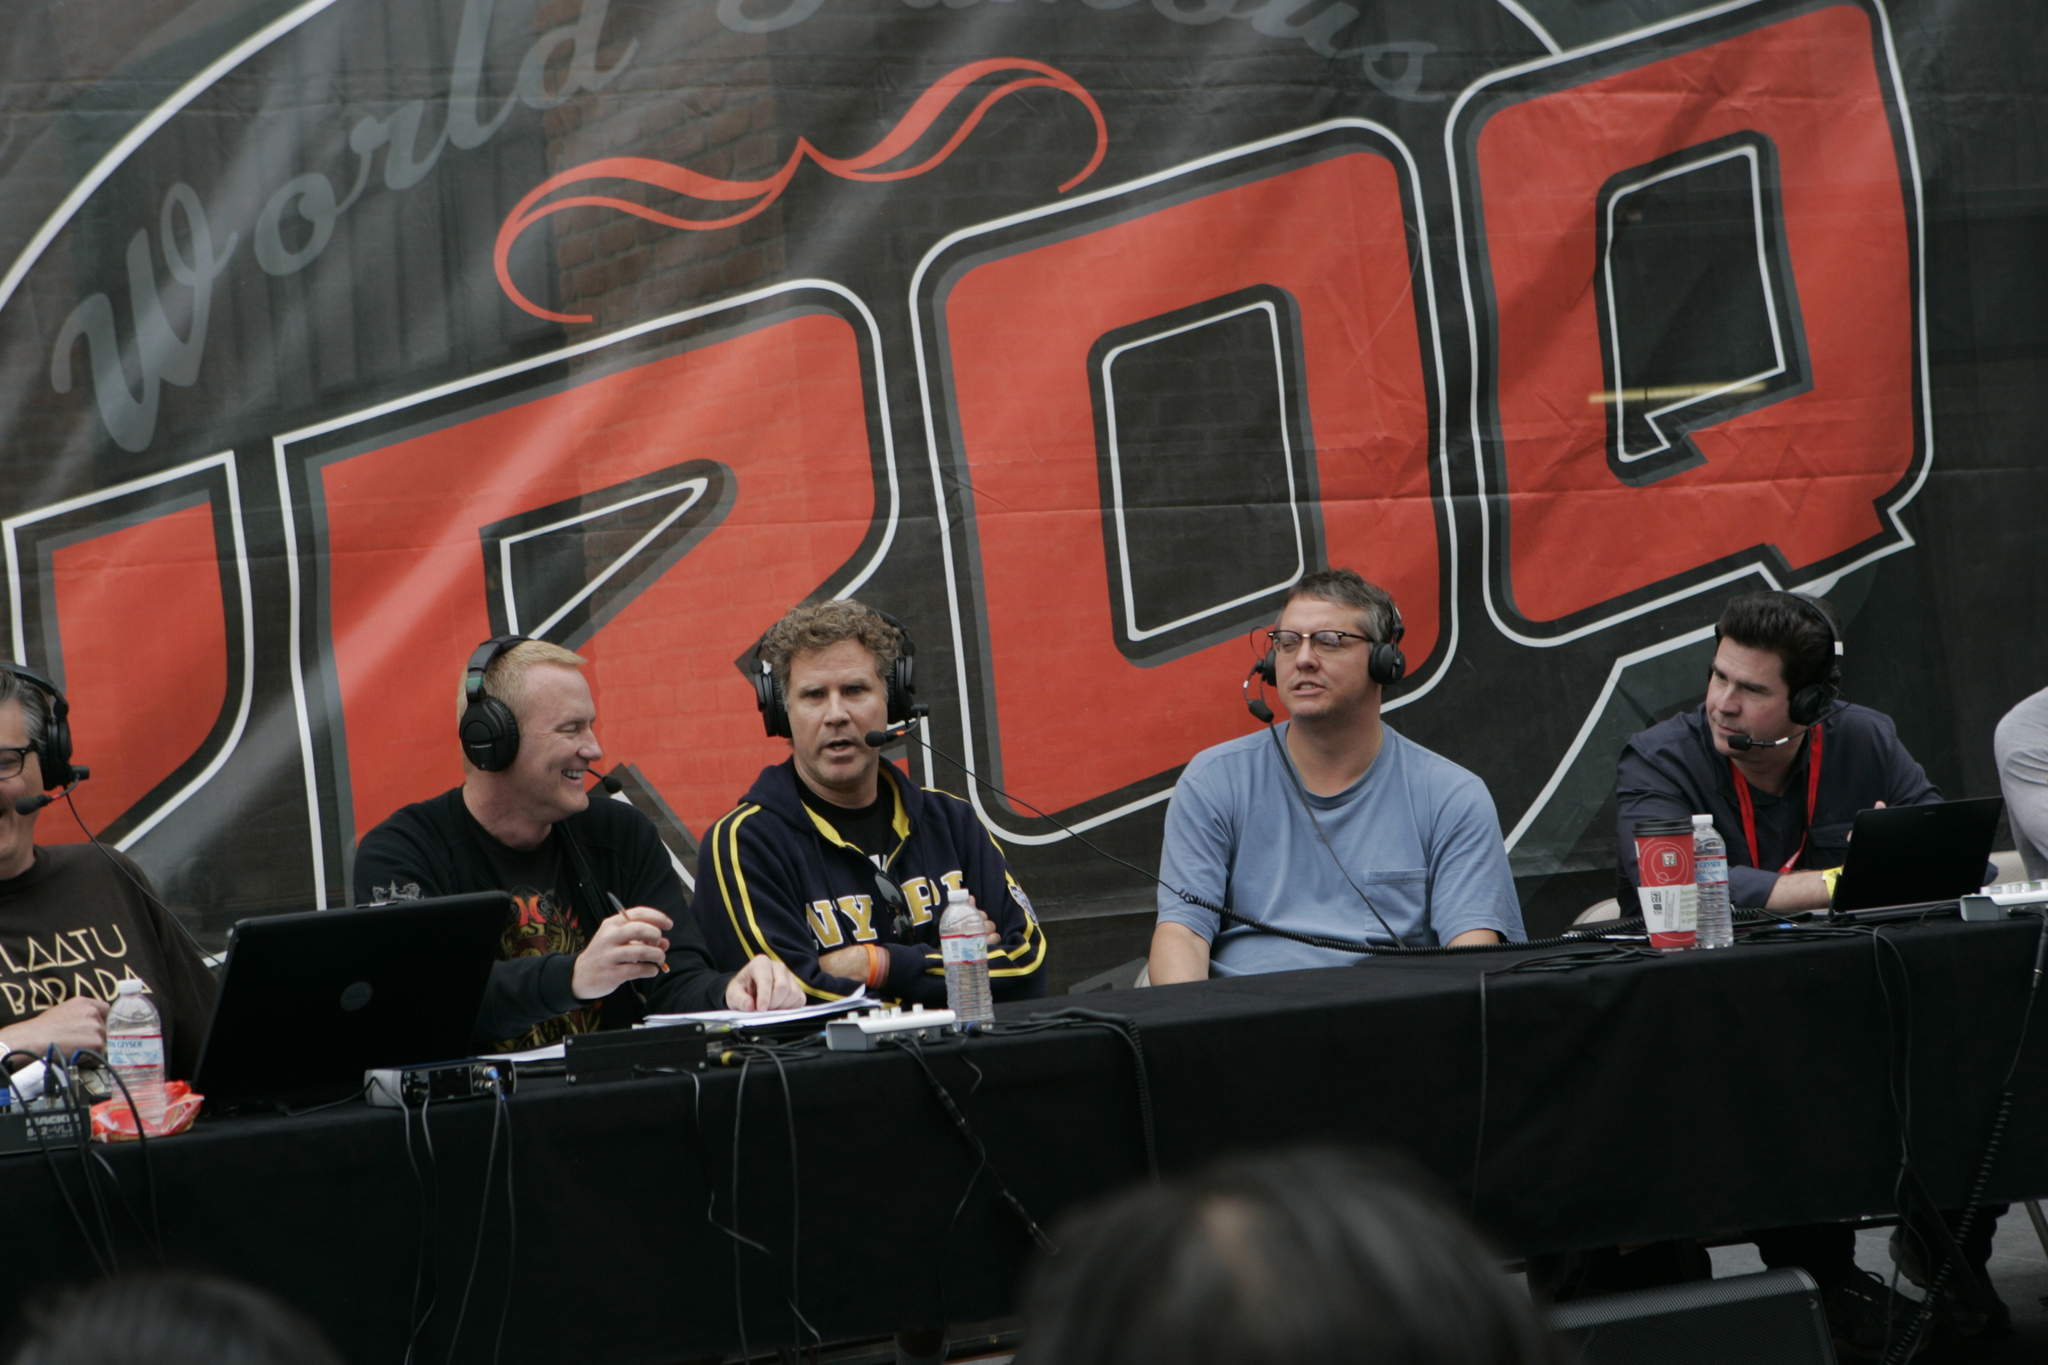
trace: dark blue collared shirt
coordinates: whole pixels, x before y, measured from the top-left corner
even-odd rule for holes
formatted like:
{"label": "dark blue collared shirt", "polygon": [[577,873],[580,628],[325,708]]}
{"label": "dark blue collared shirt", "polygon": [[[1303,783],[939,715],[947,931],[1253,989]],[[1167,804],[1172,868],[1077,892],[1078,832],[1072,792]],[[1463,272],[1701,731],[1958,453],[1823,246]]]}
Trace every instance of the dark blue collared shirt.
{"label": "dark blue collared shirt", "polygon": [[[1792,857],[1807,829],[1810,741],[1802,737],[1799,756],[1782,796],[1751,787],[1758,850],[1746,841],[1730,760],[1715,749],[1703,705],[1632,736],[1617,764],[1618,894],[1625,914],[1634,913],[1638,875],[1633,833],[1635,821],[1710,814],[1728,849],[1731,904],[1739,908],[1764,908],[1786,860]],[[1941,794],[1901,743],[1888,715],[1839,701],[1822,721],[1822,764],[1810,835],[1795,867],[1821,870],[1842,865],[1855,813],[1881,801],[1890,806],[1938,802]]]}

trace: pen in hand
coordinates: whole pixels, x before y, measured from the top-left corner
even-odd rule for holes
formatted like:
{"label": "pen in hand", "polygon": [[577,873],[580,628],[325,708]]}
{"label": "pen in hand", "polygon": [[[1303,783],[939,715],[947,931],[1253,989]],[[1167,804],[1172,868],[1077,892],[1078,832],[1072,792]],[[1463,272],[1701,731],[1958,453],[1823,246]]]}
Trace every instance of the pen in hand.
{"label": "pen in hand", "polygon": [[[626,915],[626,909],[620,899],[615,893],[607,891],[606,896],[614,912],[622,918]],[[670,965],[664,960],[659,964],[661,972],[670,972]]]}

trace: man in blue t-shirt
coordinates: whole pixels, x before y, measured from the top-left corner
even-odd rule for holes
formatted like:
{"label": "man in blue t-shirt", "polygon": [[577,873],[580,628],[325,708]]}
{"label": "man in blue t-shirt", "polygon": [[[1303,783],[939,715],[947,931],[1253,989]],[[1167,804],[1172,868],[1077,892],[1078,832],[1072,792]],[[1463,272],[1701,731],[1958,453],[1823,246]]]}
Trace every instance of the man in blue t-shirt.
{"label": "man in blue t-shirt", "polygon": [[1355,963],[1365,954],[1312,946],[1255,927],[1270,926],[1316,937],[1420,946],[1478,944],[1525,938],[1493,800],[1477,776],[1393,732],[1379,719],[1383,688],[1402,674],[1399,615],[1390,596],[1347,568],[1310,573],[1295,586],[1270,637],[1272,678],[1290,715],[1288,723],[1202,751],[1186,768],[1168,811],[1161,880],[1255,922],[1228,922],[1162,888],[1148,969],[1155,985],[1232,975]]}

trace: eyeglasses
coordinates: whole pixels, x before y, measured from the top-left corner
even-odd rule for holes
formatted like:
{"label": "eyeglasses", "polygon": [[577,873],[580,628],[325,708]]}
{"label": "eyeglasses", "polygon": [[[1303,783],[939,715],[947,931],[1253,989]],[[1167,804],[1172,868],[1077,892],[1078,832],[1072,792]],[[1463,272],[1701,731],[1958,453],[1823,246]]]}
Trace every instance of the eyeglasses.
{"label": "eyeglasses", "polygon": [[1336,653],[1348,648],[1350,640],[1371,643],[1371,637],[1352,633],[1333,630],[1316,631],[1306,635],[1290,630],[1274,629],[1267,632],[1267,639],[1280,652],[1291,654],[1298,650],[1304,639],[1311,641],[1318,654],[1327,655]]}
{"label": "eyeglasses", "polygon": [[21,746],[19,747],[0,747],[0,779],[11,778],[20,774],[25,766],[26,756],[35,751],[33,746]]}

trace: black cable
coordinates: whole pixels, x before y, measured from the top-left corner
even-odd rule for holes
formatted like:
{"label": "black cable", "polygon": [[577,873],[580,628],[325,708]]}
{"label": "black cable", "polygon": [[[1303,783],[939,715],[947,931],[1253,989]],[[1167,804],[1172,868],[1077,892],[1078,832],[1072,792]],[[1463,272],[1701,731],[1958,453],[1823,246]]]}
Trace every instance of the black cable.
{"label": "black cable", "polygon": [[[2014,1054],[2001,1084],[2000,1096],[1962,1215],[1951,1237],[1947,1238],[1940,1261],[1918,1309],[1897,1347],[1885,1352],[1885,1365],[1910,1359],[1947,1285],[1981,1208],[2015,1097],[2013,1086],[2029,1038],[2031,1020],[2048,959],[2048,912],[2029,912],[2039,914],[2041,927]],[[1931,1216],[1937,1222],[1941,1222],[1938,1209]]]}
{"label": "black cable", "polygon": [[1279,738],[1276,725],[1270,719],[1264,723],[1266,730],[1306,814],[1319,839],[1349,886],[1364,904],[1392,943],[1406,946],[1351,876],[1348,869],[1331,844],[1316,815],[1305,788],[1283,742]]}
{"label": "black cable", "polygon": [[[107,1073],[120,1089],[131,1116],[135,1121],[150,1210],[150,1228],[148,1232],[157,1263],[161,1267],[165,1262],[156,1184],[145,1124],[125,1080],[115,1068],[107,1066]],[[122,1201],[126,1205],[125,1193]]]}
{"label": "black cable", "polygon": [[800,1194],[798,1178],[799,1161],[794,1114],[793,1096],[789,1086],[782,1050],[770,1047],[763,1050],[776,1067],[784,1100],[789,1143],[790,1169],[790,1194],[792,1207],[789,1304],[793,1317],[793,1344],[798,1350],[803,1348],[802,1333],[809,1332],[814,1346],[822,1345],[822,1336],[802,1313],[800,1306]]}
{"label": "black cable", "polygon": [[[1058,1011],[1035,1013],[1029,1017],[1036,1024],[1107,1028],[1125,1041],[1132,1054],[1139,1112],[1148,1173],[1154,1185],[1161,1181],[1152,1095],[1140,1030],[1136,1020],[1129,1017],[1071,1005]],[[1005,1034],[1039,1031],[1033,1027],[1000,1026],[983,1031]]]}
{"label": "black cable", "polygon": [[[422,1129],[428,1144],[430,1171],[434,1178],[431,1188],[421,1175],[411,1139],[410,1108],[400,1096],[406,1156],[420,1199],[421,1216],[414,1285],[409,1315],[409,1329],[404,1365],[410,1365],[420,1336],[437,1303],[438,1293],[425,1282],[432,1230],[438,1206],[438,1169],[433,1163],[427,1110],[430,1099],[422,1098]],[[423,1314],[420,1308],[420,1299],[424,1288],[429,1299]]]}
{"label": "black cable", "polygon": [[[102,1278],[110,1277],[117,1268],[111,1263],[112,1251],[111,1244],[103,1249],[94,1239],[89,1226],[61,1177],[44,1126],[35,1121],[36,1115],[24,1105],[28,1129],[33,1132],[55,1185]],[[50,1079],[55,1074],[49,1063],[55,1058],[53,1048],[49,1057],[43,1060],[46,1068],[44,1096],[51,1095]],[[78,1120],[75,1109],[66,1106],[56,1111],[68,1114],[74,1123]]]}
{"label": "black cable", "polygon": [[1660,950],[1640,945],[1585,945],[1575,951],[1522,960],[1506,967],[1480,973],[1478,983],[1479,1002],[1480,1070],[1469,1211],[1476,1220],[1480,1186],[1490,1080],[1490,1043],[1488,982],[1491,977],[1511,974],[1565,972],[1587,967],[1635,961],[1660,960],[1664,955]]}
{"label": "black cable", "polygon": [[327,1110],[351,1103],[363,1097],[370,1087],[366,1081],[359,1089],[338,1099],[296,1109],[280,1104],[275,1106],[278,1113],[286,1117],[297,1117]]}
{"label": "black cable", "polygon": [[199,955],[202,962],[211,955],[174,911],[140,880],[102,843],[85,822],[76,807],[68,788],[63,794],[63,798],[80,828],[96,849],[140,892],[169,918]]}
{"label": "black cable", "polygon": [[90,1147],[90,1105],[85,1103],[76,1063],[82,1049],[73,1053],[71,1065],[57,1071],[64,1079],[67,1100],[74,1115],[74,1139],[80,1161],[80,1167],[89,1198],[114,1270],[118,1273],[120,1265],[103,1196],[93,1169]]}
{"label": "black cable", "polygon": [[999,1195],[1010,1208],[1042,1251],[1048,1254],[1057,1254],[1057,1247],[1008,1186],[990,1160],[985,1146],[952,1096],[925,1059],[921,1043],[915,1036],[891,1035],[883,1038],[885,1044],[901,1048],[910,1055],[923,1073],[936,1098],[995,1183]]}
{"label": "black cable", "polygon": [[[503,1335],[517,1281],[518,1249],[514,1164],[514,1137],[505,1082],[502,1078],[497,1083],[496,1102],[504,1123],[506,1160],[505,1165],[506,1203],[508,1222],[507,1266],[503,1300],[492,1355],[493,1365],[497,1365],[501,1352]],[[505,1071],[509,1076],[511,1064],[505,1063]]]}
{"label": "black cable", "polygon": [[1184,902],[1257,931],[1315,947],[1351,953],[1382,956],[1411,955],[1417,956],[1521,949],[1582,943],[1594,938],[1641,929],[1644,923],[1638,915],[1588,926],[1584,929],[1541,940],[1448,946],[1410,946],[1399,943],[1375,943],[1299,933],[1259,921],[1170,884],[1151,871],[1107,851],[1055,817],[990,783],[918,734],[914,728],[904,734],[980,786],[1048,821],[1097,855],[1141,875]]}
{"label": "black cable", "polygon": [[[731,1220],[733,1239],[733,1282],[737,1323],[741,1344],[741,1365],[748,1365],[752,1358],[746,1330],[741,1245],[745,1240],[740,1231],[740,1169],[741,1135],[745,1086],[751,1063],[751,1057],[743,1057],[737,1088],[731,1154]],[[757,1243],[751,1243],[765,1252],[766,1248]]]}
{"label": "black cable", "polygon": [[481,1196],[477,1227],[471,1262],[449,1344],[446,1365],[452,1365],[480,1261],[494,1178],[497,1152],[504,1111],[495,1106]]}

